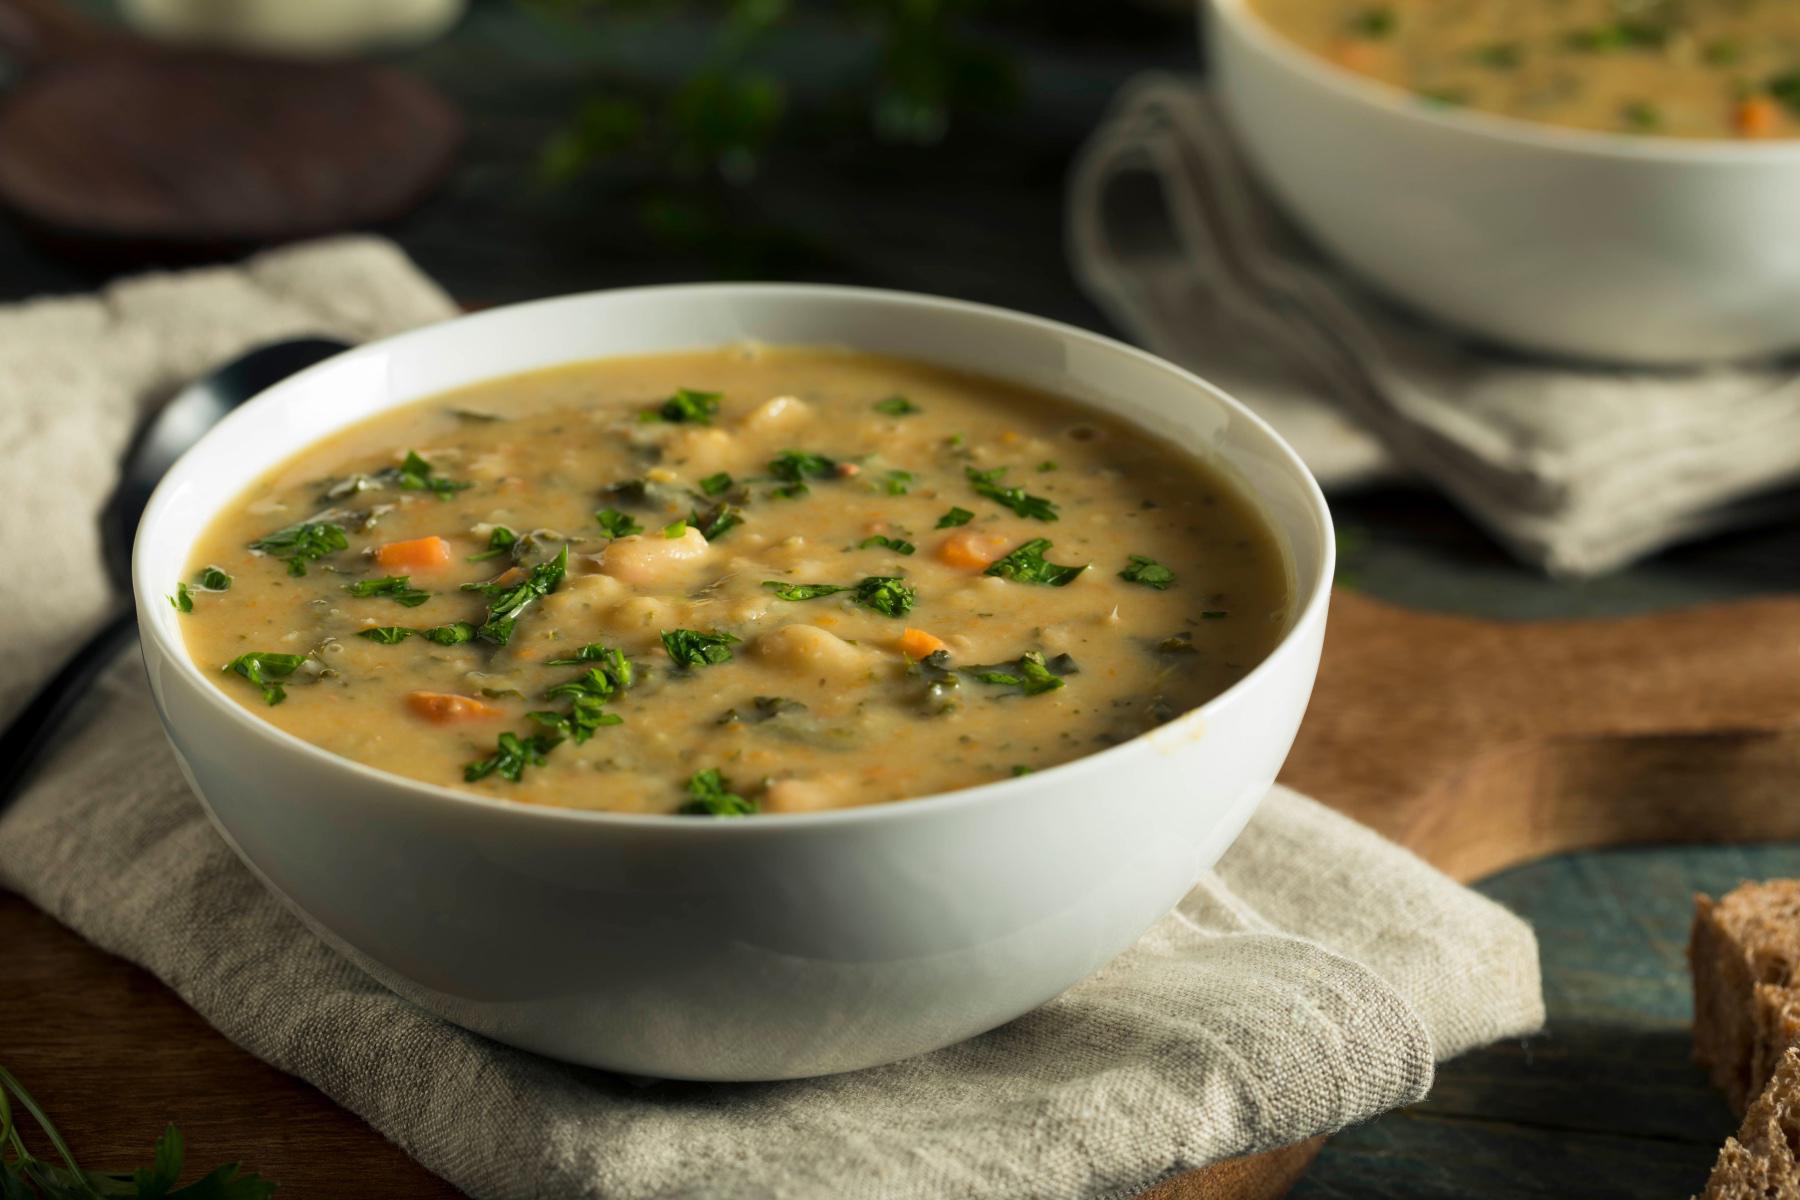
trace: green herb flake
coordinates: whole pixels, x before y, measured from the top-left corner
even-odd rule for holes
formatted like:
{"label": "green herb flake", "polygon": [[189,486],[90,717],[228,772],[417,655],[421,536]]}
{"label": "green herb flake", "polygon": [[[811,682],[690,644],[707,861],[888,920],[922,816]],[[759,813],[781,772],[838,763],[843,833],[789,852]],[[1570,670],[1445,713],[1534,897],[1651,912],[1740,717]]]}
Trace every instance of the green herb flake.
{"label": "green herb flake", "polygon": [[875,403],[872,407],[876,411],[886,415],[897,417],[919,413],[923,411],[907,397],[899,394],[895,394]]}
{"label": "green herb flake", "polygon": [[608,647],[602,643],[589,643],[577,649],[574,655],[547,660],[545,666],[566,666],[600,664],[610,674],[619,690],[629,688],[634,680],[635,668],[620,650]]}
{"label": "green herb flake", "polygon": [[554,592],[566,576],[568,555],[566,543],[555,558],[534,566],[523,581],[513,584],[501,584],[497,582],[463,584],[463,590],[482,592],[490,598],[487,617],[475,632],[481,640],[497,645],[506,645],[520,616],[535,601]]}
{"label": "green herb flake", "polygon": [[722,393],[701,391],[679,387],[676,392],[658,406],[643,413],[643,418],[649,420],[661,419],[666,422],[681,424],[709,424],[718,411]]}
{"label": "green herb flake", "polygon": [[170,604],[180,613],[187,614],[193,611],[193,601],[188,586],[185,582],[178,582],[175,593],[168,597]]}
{"label": "green herb flake", "polygon": [[1034,769],[1028,766],[1021,764],[1014,764],[1010,769],[1010,775],[1015,778],[1029,775],[1034,773]]}
{"label": "green herb flake", "polygon": [[595,642],[581,648],[574,659],[553,660],[553,664],[590,663],[589,668],[576,677],[545,690],[545,698],[569,700],[570,708],[566,713],[535,711],[527,713],[528,718],[579,744],[585,742],[599,729],[623,724],[623,718],[604,709],[607,703],[632,685],[636,674],[632,663],[619,651]]}
{"label": "green herb flake", "polygon": [[271,706],[281,703],[286,697],[285,690],[278,681],[289,678],[305,661],[304,656],[265,652],[251,652],[242,655],[228,663],[222,671],[236,673],[260,689],[265,703]]}
{"label": "green herb flake", "polygon": [[858,548],[863,549],[880,547],[888,549],[900,554],[910,556],[916,552],[916,546],[912,543],[903,539],[890,538],[882,535],[873,535],[859,543]]}
{"label": "green herb flake", "polygon": [[1165,590],[1176,582],[1176,576],[1171,570],[1149,557],[1138,555],[1129,555],[1129,566],[1117,574],[1121,579],[1157,590]]}
{"label": "green herb flake", "polygon": [[825,478],[835,476],[838,470],[838,461],[821,455],[789,449],[768,462],[767,471],[774,478],[793,484],[802,483],[807,478]]}
{"label": "green herb flake", "polygon": [[694,773],[687,782],[686,788],[689,800],[677,811],[684,815],[707,815],[721,817],[745,816],[756,812],[758,807],[754,803],[731,791],[729,782],[717,768],[709,768]]}
{"label": "green herb flake", "polygon": [[699,480],[699,486],[703,494],[708,497],[715,497],[725,492],[731,488],[734,481],[730,473],[720,472]]}
{"label": "green herb flake", "polygon": [[901,469],[891,469],[886,472],[881,485],[882,490],[891,495],[905,495],[909,493],[911,485],[916,479],[914,473]]}
{"label": "green herb flake", "polygon": [[643,533],[643,528],[633,517],[614,508],[604,508],[594,513],[595,519],[610,538],[618,538]]}
{"label": "green herb flake", "polygon": [[448,500],[456,493],[474,486],[472,482],[451,480],[435,475],[430,464],[415,451],[409,450],[395,477],[398,486],[407,490],[427,490],[433,492],[441,500]]}
{"label": "green herb flake", "polygon": [[889,617],[901,617],[912,609],[916,601],[916,592],[900,578],[888,576],[865,577],[856,584],[854,598],[858,604]]}
{"label": "green herb flake", "polygon": [[688,530],[688,523],[684,518],[666,525],[662,531],[662,537],[672,540],[682,538]]}
{"label": "green herb flake", "polygon": [[1396,13],[1391,7],[1376,6],[1361,10],[1350,19],[1347,25],[1348,33],[1358,37],[1373,40],[1386,39],[1395,32],[1398,23]]}
{"label": "green herb flake", "polygon": [[693,668],[719,664],[730,660],[733,656],[730,646],[739,642],[738,638],[730,634],[716,631],[710,633],[686,629],[661,632],[661,640],[670,659],[683,668]]}
{"label": "green herb flake", "polygon": [[360,580],[345,586],[345,590],[356,598],[374,598],[379,597],[391,599],[405,607],[416,607],[431,599],[431,592],[413,587],[409,576],[400,575],[373,579]]}
{"label": "green herb flake", "polygon": [[787,601],[803,601],[831,595],[843,591],[850,590],[848,586],[828,584],[791,584],[776,580],[763,581],[763,586],[769,589],[780,599]]}
{"label": "green herb flake", "polygon": [[1660,112],[1655,106],[1643,101],[1635,101],[1625,104],[1620,112],[1621,120],[1629,131],[1639,133],[1653,132],[1660,128],[1662,123]]}
{"label": "green herb flake", "polygon": [[1032,696],[1059,689],[1065,686],[1065,681],[1048,667],[1041,652],[1034,651],[1021,655],[1015,663],[996,668],[992,667],[966,668],[965,672],[982,682],[992,685],[1017,687],[1022,695]]}
{"label": "green herb flake", "polygon": [[1059,469],[1059,464],[1053,460],[1046,460],[1037,464],[1036,471],[1039,473],[1046,473],[1055,471]]}
{"label": "green herb flake", "polygon": [[249,549],[286,561],[290,576],[306,576],[309,563],[332,553],[346,549],[348,545],[347,535],[341,526],[327,522],[300,522],[249,543]]}
{"label": "green herb flake", "polygon": [[1800,70],[1795,70],[1774,77],[1768,80],[1765,86],[1770,96],[1780,103],[1796,116],[1800,116]]}
{"label": "green herb flake", "polygon": [[511,551],[518,542],[518,535],[506,526],[495,526],[490,532],[486,550],[467,557],[465,561],[476,562],[488,560]]}
{"label": "green herb flake", "polygon": [[467,643],[475,638],[477,631],[475,626],[468,622],[455,622],[433,627],[420,631],[422,636],[436,644],[449,646]]}
{"label": "green herb flake", "polygon": [[725,501],[721,501],[703,512],[696,510],[690,513],[689,521],[710,542],[716,540],[745,521],[742,509]]}
{"label": "green herb flake", "polygon": [[1471,59],[1477,64],[1493,70],[1513,70],[1519,67],[1523,60],[1523,50],[1519,43],[1513,42],[1495,42],[1477,48],[1470,53]]}
{"label": "green herb flake", "polygon": [[1004,505],[1021,516],[1046,522],[1055,522],[1058,518],[1055,503],[1045,498],[1031,495],[1018,487],[1003,487],[997,482],[1007,469],[1002,467],[985,470],[966,468],[966,477],[976,493]]}
{"label": "green herb flake", "polygon": [[494,773],[511,782],[518,783],[528,766],[541,766],[547,753],[561,743],[562,738],[548,734],[540,734],[523,737],[511,732],[499,734],[496,752],[488,758],[467,764],[464,770],[465,782],[476,782]]}
{"label": "green herb flake", "polygon": [[395,626],[365,628],[356,635],[382,645],[393,645],[403,642],[420,631],[407,627]]}
{"label": "green herb flake", "polygon": [[224,592],[231,588],[233,581],[232,576],[216,566],[210,565],[203,568],[196,576],[196,585],[204,590],[215,592]]}
{"label": "green herb flake", "polygon": [[937,522],[934,528],[941,529],[956,527],[968,524],[975,517],[971,511],[953,505]]}
{"label": "green herb flake", "polygon": [[1052,547],[1052,542],[1039,537],[1025,542],[987,568],[983,574],[1018,582],[1060,587],[1068,585],[1088,568],[1088,564],[1077,566],[1064,566],[1048,562],[1043,554]]}

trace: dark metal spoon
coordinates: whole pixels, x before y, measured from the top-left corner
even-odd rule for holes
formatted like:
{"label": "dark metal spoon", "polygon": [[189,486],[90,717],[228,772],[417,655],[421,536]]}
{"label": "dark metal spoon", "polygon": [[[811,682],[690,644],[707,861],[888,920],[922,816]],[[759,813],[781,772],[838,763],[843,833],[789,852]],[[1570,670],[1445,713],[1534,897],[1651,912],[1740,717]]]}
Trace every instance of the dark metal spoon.
{"label": "dark metal spoon", "polygon": [[138,524],[152,491],[176,459],[231,410],[289,375],[349,348],[345,343],[320,337],[275,342],[245,353],[179,392],[138,430],[124,461],[119,483],[100,517],[103,560],[109,577],[121,595],[120,605],[104,624],[40,689],[0,735],[0,808],[6,806],[52,742],[57,729],[137,631],[131,592],[131,555]]}

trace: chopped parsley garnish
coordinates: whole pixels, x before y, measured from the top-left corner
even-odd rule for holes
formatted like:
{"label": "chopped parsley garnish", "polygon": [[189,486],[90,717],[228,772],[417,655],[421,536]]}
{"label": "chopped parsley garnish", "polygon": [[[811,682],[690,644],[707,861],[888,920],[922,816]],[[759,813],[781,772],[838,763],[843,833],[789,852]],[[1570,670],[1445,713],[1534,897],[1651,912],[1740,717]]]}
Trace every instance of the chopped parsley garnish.
{"label": "chopped parsley garnish", "polygon": [[551,699],[568,699],[571,707],[567,713],[536,711],[527,714],[528,718],[552,729],[578,743],[586,742],[598,728],[623,724],[622,718],[605,710],[604,705],[632,685],[635,673],[633,666],[620,651],[596,643],[582,647],[577,656],[580,661],[597,663],[575,678],[547,689],[544,697]]}
{"label": "chopped parsley garnish", "polygon": [[685,787],[690,798],[677,812],[686,815],[739,816],[754,814],[757,810],[754,803],[730,791],[730,784],[717,768],[709,768],[693,773]]}
{"label": "chopped parsley garnish", "polygon": [[236,673],[260,689],[266,703],[271,706],[281,703],[286,697],[285,690],[278,681],[289,678],[305,661],[305,656],[264,652],[249,652],[229,662],[222,670]]}
{"label": "chopped parsley garnish", "polygon": [[1765,85],[1769,95],[1796,115],[1800,115],[1800,69],[1771,78]]}
{"label": "chopped parsley garnish", "polygon": [[169,602],[178,612],[186,614],[193,612],[193,601],[188,586],[185,582],[178,582],[175,593],[168,597]]}
{"label": "chopped parsley garnish", "polygon": [[703,479],[698,483],[702,493],[708,497],[715,497],[730,489],[734,482],[733,478],[729,473],[719,472]]}
{"label": "chopped parsley garnish", "polygon": [[789,714],[801,714],[808,710],[804,703],[783,697],[755,696],[748,709],[742,712],[736,707],[727,710],[718,720],[718,724],[757,724]]}
{"label": "chopped parsley garnish", "polygon": [[467,557],[465,561],[474,562],[485,561],[511,551],[519,540],[517,534],[506,526],[496,526],[489,532],[488,547],[485,551]]}
{"label": "chopped parsley garnish", "polygon": [[1118,573],[1119,577],[1129,582],[1135,583],[1158,590],[1165,590],[1176,582],[1176,576],[1171,570],[1149,557],[1138,555],[1129,555],[1129,566]]}
{"label": "chopped parsley garnish", "polygon": [[1087,563],[1080,566],[1064,566],[1048,562],[1043,555],[1053,544],[1047,539],[1039,538],[1027,541],[987,568],[983,574],[1017,582],[1040,584],[1059,587],[1066,586],[1087,569]]}
{"label": "chopped parsley garnish", "polygon": [[811,489],[809,485],[803,482],[796,482],[777,487],[770,493],[773,497],[783,499],[798,499],[809,494]]}
{"label": "chopped parsley garnish", "polygon": [[1620,115],[1627,128],[1635,132],[1651,132],[1661,127],[1661,112],[1652,104],[1642,101],[1633,101],[1623,106]]}
{"label": "chopped parsley garnish", "polygon": [[409,450],[395,477],[398,487],[408,490],[430,490],[442,500],[447,500],[456,493],[474,486],[472,482],[450,480],[435,475],[430,464],[415,451]]}
{"label": "chopped parsley garnish", "polygon": [[696,510],[690,513],[689,521],[711,543],[745,521],[742,509],[725,501],[720,501],[704,512]]}
{"label": "chopped parsley garnish", "polygon": [[1383,39],[1389,36],[1395,31],[1397,24],[1397,17],[1393,9],[1385,6],[1377,6],[1365,9],[1352,17],[1348,24],[1348,31],[1355,36],[1370,39]]}
{"label": "chopped parsley garnish", "polygon": [[1013,777],[1020,777],[1034,773],[1034,769],[1028,766],[1021,764],[1014,764],[1010,769],[1010,775]]}
{"label": "chopped parsley garnish", "polygon": [[1185,654],[1196,654],[1200,652],[1194,644],[1192,632],[1182,631],[1159,641],[1156,645],[1156,650],[1160,653],[1168,655]]}
{"label": "chopped parsley garnish", "polygon": [[895,394],[875,403],[872,407],[877,412],[896,417],[918,413],[922,410],[907,397],[899,394]]}
{"label": "chopped parsley garnish", "polygon": [[1471,52],[1471,58],[1478,64],[1494,70],[1515,70],[1523,60],[1523,50],[1517,42],[1496,42],[1482,46]]}
{"label": "chopped parsley garnish", "polygon": [[196,577],[197,586],[207,591],[221,592],[229,590],[233,582],[233,577],[218,567],[210,565],[201,570]]}
{"label": "chopped parsley garnish", "polygon": [[1049,668],[1040,652],[1032,651],[1024,654],[1014,663],[995,667],[966,668],[965,672],[972,675],[981,682],[993,685],[1017,687],[1023,695],[1036,695],[1064,687],[1064,680]]}
{"label": "chopped parsley garnish", "polygon": [[855,601],[863,606],[891,617],[901,617],[913,608],[916,598],[914,590],[897,577],[866,577],[855,586]]}
{"label": "chopped parsley garnish", "polygon": [[385,645],[399,644],[420,631],[412,628],[399,626],[371,627],[359,631],[357,636]]}
{"label": "chopped parsley garnish", "polygon": [[632,683],[634,671],[632,664],[621,652],[602,643],[590,643],[579,647],[573,655],[547,660],[545,666],[568,666],[600,663],[605,665],[620,688],[628,688]]}
{"label": "chopped parsley garnish", "polygon": [[487,617],[475,632],[482,640],[498,645],[507,644],[519,617],[533,602],[552,593],[566,576],[568,548],[565,543],[557,557],[534,566],[521,582],[509,584],[496,582],[463,584],[463,590],[484,592],[490,599]]}
{"label": "chopped parsley garnish", "polygon": [[614,508],[604,508],[595,512],[594,517],[610,538],[618,538],[643,532],[643,526],[631,516]]}
{"label": "chopped parsley garnish", "polygon": [[1059,469],[1059,464],[1053,460],[1045,460],[1037,465],[1036,469],[1038,473],[1045,473],[1055,471]]}
{"label": "chopped parsley garnish", "polygon": [[767,470],[772,477],[790,483],[801,483],[807,478],[823,478],[836,475],[839,463],[832,459],[821,455],[789,449],[767,463]]}
{"label": "chopped parsley garnish", "polygon": [[496,753],[485,759],[465,765],[464,777],[467,782],[474,782],[496,773],[510,782],[519,782],[526,766],[542,766],[546,754],[560,744],[562,738],[548,734],[541,734],[522,737],[509,731],[499,735]]}
{"label": "chopped parsley garnish", "polygon": [[1058,518],[1055,504],[1048,499],[1028,494],[1020,487],[1001,487],[998,481],[1008,468],[1001,467],[984,470],[966,467],[966,476],[976,493],[1004,505],[1021,516],[1047,522],[1055,522]]}
{"label": "chopped parsley garnish", "polygon": [[937,522],[935,528],[940,529],[950,528],[965,525],[975,517],[971,511],[953,505]]}
{"label": "chopped parsley garnish", "polygon": [[400,575],[373,579],[360,580],[345,586],[345,590],[356,598],[367,598],[382,597],[391,599],[406,607],[417,607],[430,599],[431,592],[413,587],[409,576]]}
{"label": "chopped parsley garnish", "polygon": [[803,601],[830,595],[848,590],[849,586],[829,584],[790,584],[775,580],[764,581],[763,586],[769,589],[780,599],[788,601]]}
{"label": "chopped parsley garnish", "polygon": [[1605,53],[1628,49],[1656,49],[1662,47],[1669,38],[1670,30],[1666,25],[1655,21],[1625,18],[1606,24],[1573,31],[1564,37],[1564,43],[1569,49],[1593,53]]}
{"label": "chopped parsley garnish", "polygon": [[656,408],[645,410],[641,419],[648,420],[660,419],[672,423],[709,424],[718,411],[722,393],[700,391],[687,388],[678,388],[676,392]]}
{"label": "chopped parsley garnish", "polygon": [[426,639],[440,645],[456,645],[465,643],[474,639],[476,635],[476,627],[468,622],[453,622],[419,631]]}
{"label": "chopped parsley garnish", "polygon": [[328,522],[300,522],[249,543],[250,549],[279,558],[286,562],[290,576],[304,576],[307,572],[307,564],[334,552],[346,549],[348,544],[346,533],[341,526]]}
{"label": "chopped parsley garnish", "polygon": [[912,472],[901,469],[891,469],[886,472],[881,488],[889,495],[905,495],[909,493],[911,484],[915,481],[916,477]]}
{"label": "chopped parsley garnish", "polygon": [[865,549],[876,547],[886,548],[900,554],[909,556],[915,553],[917,547],[908,540],[891,538],[881,535],[874,535],[860,542],[858,548]]}
{"label": "chopped parsley garnish", "polygon": [[730,646],[739,642],[738,638],[728,633],[716,632],[707,633],[688,629],[678,629],[661,632],[661,640],[670,658],[679,666],[691,668],[722,663],[733,658]]}

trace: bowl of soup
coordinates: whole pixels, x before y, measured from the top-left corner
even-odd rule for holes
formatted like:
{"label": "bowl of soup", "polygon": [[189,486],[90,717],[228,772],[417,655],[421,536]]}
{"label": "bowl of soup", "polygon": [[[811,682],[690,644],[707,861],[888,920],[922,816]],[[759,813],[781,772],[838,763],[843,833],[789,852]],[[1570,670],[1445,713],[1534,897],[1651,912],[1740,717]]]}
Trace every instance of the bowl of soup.
{"label": "bowl of soup", "polygon": [[150,502],[135,549],[134,584],[153,696],[183,769],[219,830],[248,866],[323,939],[389,987],[440,1016],[504,1042],[574,1062],[664,1078],[782,1079],[856,1069],[949,1045],[1031,1010],[1101,966],[1173,905],[1236,837],[1277,772],[1303,712],[1318,662],[1332,563],[1330,516],[1305,467],[1259,419],[1196,377],[1128,346],[1042,319],[929,297],[830,287],[704,285],[601,292],[493,310],[354,349],[281,383],[232,414],[176,465]]}
{"label": "bowl of soup", "polygon": [[1605,362],[1664,365],[1763,358],[1800,349],[1800,209],[1790,201],[1800,184],[1800,8],[1770,0],[1622,4],[1611,0],[1381,0],[1208,0],[1207,40],[1221,105],[1252,168],[1290,215],[1320,246],[1376,292],[1467,333],[1533,352]]}

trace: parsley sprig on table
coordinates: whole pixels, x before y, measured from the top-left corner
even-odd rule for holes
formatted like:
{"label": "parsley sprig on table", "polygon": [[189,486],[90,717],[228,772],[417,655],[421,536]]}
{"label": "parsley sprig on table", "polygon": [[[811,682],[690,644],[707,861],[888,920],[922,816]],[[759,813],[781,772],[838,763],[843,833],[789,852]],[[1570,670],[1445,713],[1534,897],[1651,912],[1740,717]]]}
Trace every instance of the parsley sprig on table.
{"label": "parsley sprig on table", "polygon": [[[253,1173],[241,1173],[237,1163],[223,1165],[186,1187],[177,1187],[185,1160],[185,1142],[177,1127],[169,1124],[155,1144],[152,1164],[126,1173],[84,1170],[47,1114],[6,1068],[0,1066],[0,1197],[8,1200],[104,1200],[133,1197],[139,1200],[266,1200],[275,1193],[277,1185]],[[36,1158],[27,1145],[13,1103],[37,1124],[62,1165]]]}

